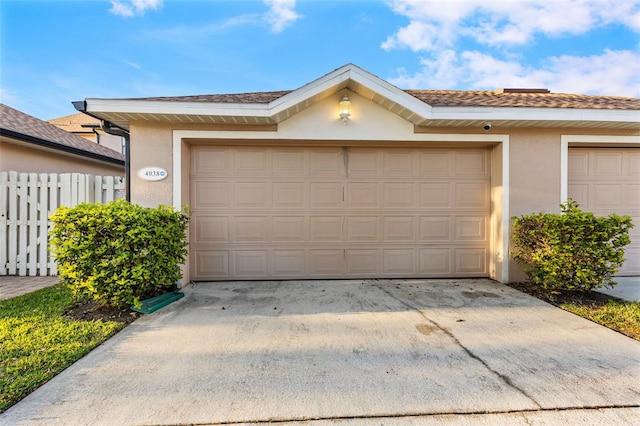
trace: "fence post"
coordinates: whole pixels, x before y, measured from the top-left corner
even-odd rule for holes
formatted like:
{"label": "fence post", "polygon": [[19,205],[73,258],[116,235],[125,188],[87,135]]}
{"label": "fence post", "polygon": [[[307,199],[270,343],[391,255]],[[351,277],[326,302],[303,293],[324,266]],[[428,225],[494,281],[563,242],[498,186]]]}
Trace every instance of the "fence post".
{"label": "fence post", "polygon": [[6,275],[8,267],[8,253],[10,242],[8,235],[8,206],[9,202],[8,198],[9,192],[9,177],[7,172],[0,172],[0,275]]}

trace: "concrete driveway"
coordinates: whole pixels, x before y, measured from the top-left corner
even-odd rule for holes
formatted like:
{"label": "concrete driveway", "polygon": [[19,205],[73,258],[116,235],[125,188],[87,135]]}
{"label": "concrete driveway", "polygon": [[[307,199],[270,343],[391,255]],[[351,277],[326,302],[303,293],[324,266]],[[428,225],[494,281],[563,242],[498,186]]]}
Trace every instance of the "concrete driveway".
{"label": "concrete driveway", "polygon": [[640,343],[490,280],[363,280],[355,281],[314,281],[202,283],[185,288],[185,298],[137,321],[0,416],[0,424],[93,425],[223,424],[264,423],[283,420],[290,424],[317,425],[528,424],[640,424]]}

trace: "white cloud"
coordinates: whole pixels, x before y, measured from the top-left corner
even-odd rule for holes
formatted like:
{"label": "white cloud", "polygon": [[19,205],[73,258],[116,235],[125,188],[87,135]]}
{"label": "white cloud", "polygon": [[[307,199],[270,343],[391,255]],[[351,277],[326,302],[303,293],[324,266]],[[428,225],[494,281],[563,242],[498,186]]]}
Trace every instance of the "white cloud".
{"label": "white cloud", "polygon": [[625,50],[619,51],[607,50],[603,54],[583,57],[566,55],[548,58],[540,68],[526,66],[514,61],[502,60],[477,51],[464,51],[459,54],[452,50],[444,50],[435,59],[422,58],[421,62],[422,70],[412,75],[402,69],[398,70],[399,77],[388,79],[393,84],[404,89],[454,89],[462,87],[470,89],[489,90],[506,87],[539,88],[547,88],[556,93],[573,93],[611,95],[640,97],[640,75],[637,71],[637,65],[640,61],[640,53]]}
{"label": "white cloud", "polygon": [[125,17],[130,17],[138,15],[144,15],[149,10],[156,10],[162,6],[162,0],[131,0],[127,1],[123,0],[111,0],[112,8],[109,10],[112,14]]}
{"label": "white cloud", "polygon": [[272,32],[276,33],[280,33],[288,26],[292,24],[302,16],[295,11],[296,0],[264,0],[264,3],[270,8],[264,16],[265,21],[269,24]]}
{"label": "white cloud", "polygon": [[454,42],[463,37],[469,38],[481,44],[491,46],[505,46],[525,44],[538,34],[554,37],[583,34],[597,27],[615,23],[624,25],[635,31],[640,31],[640,0],[557,0],[535,1],[508,0],[496,1],[471,1],[453,0],[448,2],[415,0],[391,0],[389,4],[394,13],[409,18],[409,23],[387,39],[381,46],[385,49],[408,48],[415,51],[433,51],[451,47]]}

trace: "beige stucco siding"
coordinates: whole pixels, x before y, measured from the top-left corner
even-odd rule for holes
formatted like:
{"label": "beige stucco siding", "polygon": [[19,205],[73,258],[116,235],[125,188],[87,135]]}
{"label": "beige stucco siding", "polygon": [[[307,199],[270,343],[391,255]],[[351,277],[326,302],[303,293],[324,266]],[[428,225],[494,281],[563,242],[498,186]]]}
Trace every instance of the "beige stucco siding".
{"label": "beige stucco siding", "polygon": [[16,171],[22,173],[78,173],[109,176],[124,176],[124,167],[105,163],[88,159],[84,157],[68,155],[62,155],[53,150],[39,149],[35,149],[25,145],[19,145],[14,143],[0,142],[0,171]]}
{"label": "beige stucco siding", "polygon": [[[266,126],[185,124],[181,123],[168,124],[135,122],[131,124],[131,200],[145,206],[193,204],[191,183],[194,171],[190,160],[195,149],[200,146],[289,147],[365,147],[415,149],[480,148],[488,150],[490,161],[490,199],[489,238],[490,244],[488,260],[489,276],[500,281],[517,281],[525,278],[520,267],[511,260],[509,254],[510,221],[512,217],[539,212],[559,212],[563,182],[563,172],[567,165],[563,164],[562,135],[577,134],[639,135],[637,131],[588,132],[573,129],[501,129],[496,126],[489,132],[467,128],[417,128],[395,114],[353,93],[349,93],[352,103],[352,118],[345,126],[338,118],[336,97],[319,101],[305,107],[277,125]],[[158,182],[143,181],[135,175],[139,169],[148,166],[161,167],[169,172],[168,178]],[[191,279],[186,266],[184,283]]]}
{"label": "beige stucco siding", "polygon": [[[131,159],[130,163],[131,171],[131,201],[146,207],[154,207],[160,205],[172,205],[173,192],[172,187],[172,129],[171,125],[165,125],[161,126],[155,123],[132,123],[130,134],[131,141],[130,148]],[[159,181],[145,181],[137,176],[137,172],[142,168],[151,166],[160,167],[170,173],[166,179]]]}

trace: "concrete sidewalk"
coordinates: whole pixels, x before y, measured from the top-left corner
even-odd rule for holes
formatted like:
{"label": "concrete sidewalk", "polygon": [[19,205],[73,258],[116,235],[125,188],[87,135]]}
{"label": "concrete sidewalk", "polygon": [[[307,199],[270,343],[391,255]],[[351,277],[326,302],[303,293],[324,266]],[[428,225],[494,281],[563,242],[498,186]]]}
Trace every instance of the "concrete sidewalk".
{"label": "concrete sidewalk", "polygon": [[640,416],[640,343],[490,280],[369,280],[353,281],[225,282],[187,286],[185,298],[152,314],[143,317],[0,416],[0,424],[13,425],[255,424],[276,421],[292,424],[319,425],[516,424],[636,424]]}
{"label": "concrete sidewalk", "polygon": [[58,277],[42,276],[37,276],[33,277],[27,276],[0,276],[0,300],[12,298],[38,290],[58,283]]}

